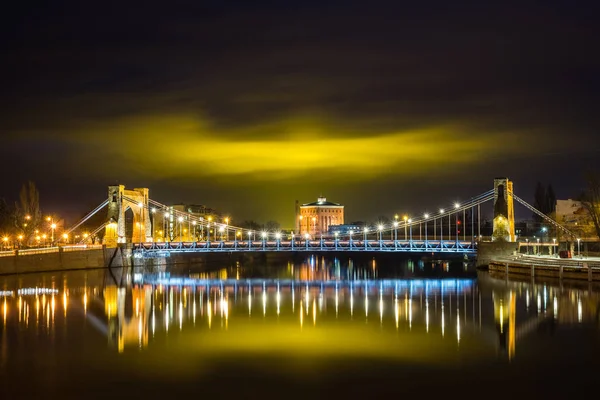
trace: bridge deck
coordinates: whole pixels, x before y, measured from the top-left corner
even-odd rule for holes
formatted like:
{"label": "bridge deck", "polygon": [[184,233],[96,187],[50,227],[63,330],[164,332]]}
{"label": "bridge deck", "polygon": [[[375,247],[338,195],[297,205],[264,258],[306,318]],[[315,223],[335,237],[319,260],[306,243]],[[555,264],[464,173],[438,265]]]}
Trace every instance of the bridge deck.
{"label": "bridge deck", "polygon": [[172,253],[234,252],[312,252],[317,251],[344,252],[348,251],[357,252],[409,252],[444,253],[476,254],[477,243],[466,241],[438,241],[429,240],[425,241],[381,240],[326,240],[286,241],[282,240],[248,241],[235,240],[233,241],[219,241],[211,242],[207,241],[193,242],[167,242],[139,243],[133,244],[133,252],[136,258],[155,257],[167,257]]}

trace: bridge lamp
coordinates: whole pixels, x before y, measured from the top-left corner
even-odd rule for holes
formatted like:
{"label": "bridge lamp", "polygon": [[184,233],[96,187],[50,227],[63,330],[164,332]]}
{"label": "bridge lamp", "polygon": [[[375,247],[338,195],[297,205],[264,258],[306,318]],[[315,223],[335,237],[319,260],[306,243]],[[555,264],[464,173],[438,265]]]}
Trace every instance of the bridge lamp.
{"label": "bridge lamp", "polygon": [[154,212],[155,214],[157,210],[155,209],[157,208],[152,208],[151,212],[154,214]]}
{"label": "bridge lamp", "polygon": [[412,224],[412,220],[410,217],[408,220],[409,225],[411,222]]}
{"label": "bridge lamp", "polygon": [[429,214],[427,213],[425,213],[424,216],[425,219],[428,219],[429,218]]}
{"label": "bridge lamp", "polygon": [[445,211],[443,208],[439,210],[442,215]]}
{"label": "bridge lamp", "polygon": [[310,236],[307,232],[305,235],[305,239],[308,240],[310,239]]}
{"label": "bridge lamp", "polygon": [[383,225],[381,224],[378,225],[378,230],[381,231],[383,230]]}
{"label": "bridge lamp", "polygon": [[194,225],[194,226],[198,223],[195,221],[196,220],[192,221],[192,225]]}
{"label": "bridge lamp", "polygon": [[88,233],[84,233],[83,236],[84,240],[86,238],[88,238],[89,234]]}
{"label": "bridge lamp", "polygon": [[219,232],[224,232],[225,229],[224,226],[220,226],[219,228]]}
{"label": "bridge lamp", "polygon": [[339,235],[339,232],[336,231],[334,234],[335,238],[337,239]]}
{"label": "bridge lamp", "polygon": [[280,234],[279,232],[275,234],[275,236],[277,240],[281,239],[281,232]]}
{"label": "bridge lamp", "polygon": [[65,240],[68,239],[68,234],[65,233],[62,235]]}
{"label": "bridge lamp", "polygon": [[252,236],[252,231],[248,231],[248,236],[250,239],[251,234]]}
{"label": "bridge lamp", "polygon": [[396,229],[398,226],[398,221],[394,221],[394,223],[393,224]]}
{"label": "bridge lamp", "polygon": [[184,218],[180,216],[178,219],[179,222],[183,222]]}
{"label": "bridge lamp", "polygon": [[395,214],[394,217],[395,220],[398,220],[399,217],[398,214]]}
{"label": "bridge lamp", "polygon": [[141,202],[139,202],[138,205],[141,209],[142,208],[144,207],[144,204]]}
{"label": "bridge lamp", "polygon": [[168,218],[169,216],[170,218],[170,213],[168,212],[166,212],[165,211],[164,216]]}
{"label": "bridge lamp", "polygon": [[408,220],[408,216],[406,215],[405,216],[404,214],[403,219],[405,222]]}
{"label": "bridge lamp", "polygon": [[52,230],[56,229],[57,226],[54,222],[51,226],[51,229],[54,229]]}
{"label": "bridge lamp", "polygon": [[349,233],[350,236],[352,236],[353,232],[354,234],[353,230],[350,230]]}
{"label": "bridge lamp", "polygon": [[267,235],[268,234],[264,231],[260,233],[262,234],[261,235],[263,239],[265,239]]}
{"label": "bridge lamp", "polygon": [[454,205],[455,209],[456,209],[460,208],[460,204],[459,203],[455,203]]}

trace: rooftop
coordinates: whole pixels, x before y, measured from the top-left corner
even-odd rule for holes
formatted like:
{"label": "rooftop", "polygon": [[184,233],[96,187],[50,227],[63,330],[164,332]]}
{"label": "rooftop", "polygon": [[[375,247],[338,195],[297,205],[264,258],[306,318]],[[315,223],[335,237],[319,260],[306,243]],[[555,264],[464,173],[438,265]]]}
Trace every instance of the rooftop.
{"label": "rooftop", "polygon": [[306,203],[301,206],[342,206],[341,204],[328,201],[327,200],[325,197],[321,196],[320,196],[316,202]]}

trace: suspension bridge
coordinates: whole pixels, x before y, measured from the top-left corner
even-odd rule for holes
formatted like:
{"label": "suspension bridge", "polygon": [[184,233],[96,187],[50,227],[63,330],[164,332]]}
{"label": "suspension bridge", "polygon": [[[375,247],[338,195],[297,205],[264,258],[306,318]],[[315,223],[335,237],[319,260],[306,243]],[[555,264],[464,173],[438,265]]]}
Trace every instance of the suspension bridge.
{"label": "suspension bridge", "polygon": [[[103,244],[107,247],[114,247],[131,242],[134,257],[139,258],[167,257],[174,253],[251,252],[392,252],[476,254],[481,238],[482,205],[493,204],[493,228],[492,241],[516,242],[514,219],[514,200],[539,216],[570,240],[576,238],[574,234],[514,194],[512,182],[506,178],[495,178],[494,188],[460,203],[454,203],[433,213],[422,213],[417,216],[371,227],[366,226],[356,230],[343,233],[313,235],[251,230],[229,224],[227,219],[214,221],[194,213],[179,210],[150,198],[148,188],[128,190],[123,185],[109,186],[108,197],[77,223],[67,230],[67,234],[73,232],[97,213],[108,208],[106,221],[91,232],[90,237],[104,230]],[[129,210],[133,212],[133,224],[130,238],[127,234],[125,213]],[[466,212],[470,217],[470,228],[466,222]]]}

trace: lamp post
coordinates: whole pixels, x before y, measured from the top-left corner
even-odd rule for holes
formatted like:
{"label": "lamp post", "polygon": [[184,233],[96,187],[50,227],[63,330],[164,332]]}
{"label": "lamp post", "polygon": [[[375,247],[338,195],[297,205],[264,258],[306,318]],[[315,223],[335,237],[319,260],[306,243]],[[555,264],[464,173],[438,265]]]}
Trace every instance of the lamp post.
{"label": "lamp post", "polygon": [[225,240],[228,241],[228,234],[229,226],[228,228],[229,223],[229,219],[227,216],[225,219],[225,236],[226,236]]}
{"label": "lamp post", "polygon": [[405,236],[404,240],[407,241],[408,237],[407,236],[407,226],[408,216],[405,215],[403,218],[404,222],[404,230]]}
{"label": "lamp post", "polygon": [[394,241],[396,242],[398,240],[397,237],[397,233],[398,223],[399,225],[398,221],[394,221],[393,226],[394,224]]}
{"label": "lamp post", "polygon": [[552,255],[555,256],[557,252],[556,249],[556,238],[551,239],[553,240],[553,246]]}
{"label": "lamp post", "polygon": [[349,233],[349,247],[352,248],[352,236],[354,232],[352,231],[354,230],[350,230]]}
{"label": "lamp post", "polygon": [[[456,233],[456,241],[458,244],[458,210],[455,215],[455,221],[456,225],[455,229]],[[455,203],[455,208],[457,211],[460,207],[460,205],[459,203]]]}
{"label": "lamp post", "polygon": [[529,240],[528,238],[524,239],[526,240],[527,254],[528,256],[529,254],[529,246],[528,244]]}
{"label": "lamp post", "polygon": [[182,223],[184,219],[181,215],[179,218],[178,216],[179,228],[179,242],[181,243],[183,241],[182,232]]}
{"label": "lamp post", "polygon": [[582,258],[581,257],[580,246],[580,243],[581,239],[579,238],[577,238],[578,250],[578,257]]}
{"label": "lamp post", "polygon": [[410,234],[410,238],[409,243],[410,241],[410,246],[412,247],[413,238],[412,237],[412,219],[409,218],[407,222],[410,224],[410,228],[409,232]]}
{"label": "lamp post", "polygon": [[540,238],[535,239],[537,240],[537,247],[536,251],[538,256],[541,256],[540,247]]}
{"label": "lamp post", "polygon": [[364,237],[364,241],[366,245],[367,242],[367,235],[369,230],[368,227],[365,226],[363,229]]}
{"label": "lamp post", "polygon": [[378,225],[379,239],[381,245],[382,237],[383,225],[381,224]]}
{"label": "lamp post", "polygon": [[429,218],[429,214],[427,213],[424,214],[425,222],[425,245],[427,246],[428,239],[428,235],[427,220]]}
{"label": "lamp post", "polygon": [[443,214],[445,210],[444,209],[440,209],[440,214],[442,214],[440,217],[440,247],[442,247],[443,241]]}

